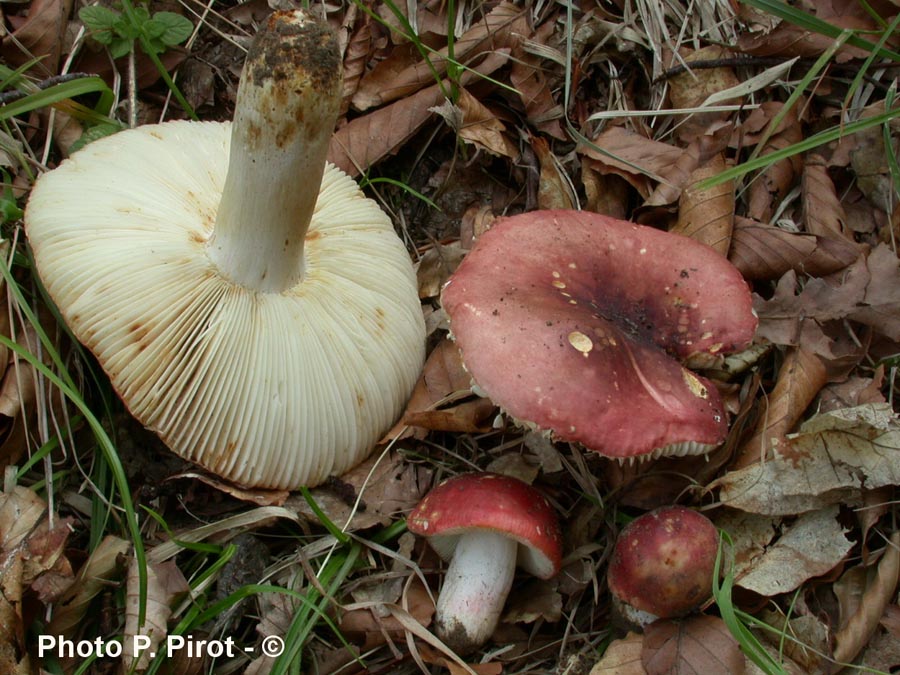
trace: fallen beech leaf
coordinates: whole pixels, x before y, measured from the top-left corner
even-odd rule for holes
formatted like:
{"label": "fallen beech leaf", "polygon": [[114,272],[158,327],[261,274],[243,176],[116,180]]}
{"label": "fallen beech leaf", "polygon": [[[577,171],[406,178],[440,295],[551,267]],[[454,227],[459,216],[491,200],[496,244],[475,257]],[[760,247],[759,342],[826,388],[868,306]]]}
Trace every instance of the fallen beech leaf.
{"label": "fallen beech leaf", "polygon": [[734,218],[734,181],[728,181],[704,190],[699,190],[696,185],[705,179],[718,175],[727,168],[723,153],[719,153],[713,156],[709,161],[695,169],[691,174],[689,184],[682,192],[679,200],[678,219],[671,231],[688,236],[712,247],[724,255],[728,255]]}
{"label": "fallen beech leaf", "polygon": [[507,607],[501,619],[504,623],[533,623],[540,619],[550,622],[558,622],[562,616],[562,597],[557,589],[558,583],[553,580],[548,581],[537,579],[533,579],[511,593],[507,602]]}
{"label": "fallen beech leaf", "polygon": [[113,535],[107,535],[94,550],[78,572],[73,583],[54,605],[53,617],[46,632],[52,635],[61,635],[71,638],[77,631],[93,599],[109,587],[119,569],[119,556],[125,555],[131,546],[130,542]]}
{"label": "fallen beech leaf", "polygon": [[[405,634],[404,625],[394,616],[387,611],[385,616],[380,616],[381,612],[376,612],[376,607],[355,609],[343,612],[338,625],[341,633],[354,642],[359,644],[364,652],[386,643],[388,639],[401,640]],[[405,594],[405,605],[410,616],[424,627],[429,627],[434,613],[434,603],[429,593],[418,578],[414,578]]]}
{"label": "fallen beech leaf", "polygon": [[846,532],[837,521],[838,507],[834,505],[819,510],[803,514],[785,530],[774,544],[770,544],[762,555],[756,558],[752,567],[736,581],[737,585],[767,597],[791,592],[810,578],[822,575],[833,569],[841,562],[854,544],[844,536]]}
{"label": "fallen beech leaf", "polygon": [[834,634],[835,646],[833,656],[838,663],[849,663],[853,661],[862,648],[868,643],[878,626],[885,609],[893,599],[900,574],[900,532],[894,531],[891,536],[880,561],[874,578],[863,594],[858,610],[849,618],[844,626]]}
{"label": "fallen beech leaf", "polygon": [[732,466],[736,469],[742,468],[765,458],[774,443],[783,443],[786,436],[798,422],[806,409],[826,382],[827,378],[825,366],[818,357],[801,346],[793,349],[789,350],[779,371],[775,387],[771,394],[760,402],[759,422],[753,434],[741,447]]}
{"label": "fallen beech leaf", "polygon": [[900,425],[889,404],[871,404],[816,415],[801,426],[800,433],[789,435],[785,443],[774,445],[772,459],[724,475],[710,486],[719,488],[720,500],[727,506],[756,513],[775,515],[790,515],[818,509],[836,503],[860,505],[862,489],[872,489],[886,485],[900,485]]}
{"label": "fallen beech leaf", "polygon": [[600,661],[592,669],[588,675],[646,675],[647,671],[645,670],[641,660],[643,649],[644,636],[630,631],[625,637],[611,642]]}
{"label": "fallen beech leaf", "polygon": [[[431,108],[440,105],[445,99],[440,86],[436,84],[366,115],[354,119],[342,127],[331,137],[328,160],[353,177],[367,170],[379,160],[397,151],[432,115]],[[501,49],[492,52],[478,65],[463,72],[460,79],[463,86],[480,75],[488,75],[505,64],[508,59],[508,50]]]}
{"label": "fallen beech leaf", "polygon": [[678,202],[684,188],[692,183],[694,173],[699,167],[704,165],[713,157],[725,150],[729,129],[721,128],[718,134],[697,136],[682,152],[674,163],[660,171],[660,180],[652,192],[641,207],[646,210],[650,207],[667,207]]}
{"label": "fallen beech leaf", "polygon": [[[793,185],[802,167],[800,157],[795,155],[770,164],[750,186],[749,195],[748,215],[756,220],[768,222]],[[785,116],[783,128],[770,136],[763,147],[758,153],[762,157],[803,140],[803,134],[793,109]],[[781,104],[773,104],[772,109],[780,112]]]}
{"label": "fallen beech leaf", "polygon": [[417,280],[419,297],[423,299],[438,297],[443,286],[467,253],[457,241],[446,245],[438,244],[431,247],[422,255],[417,268]]}
{"label": "fallen beech leaf", "polygon": [[680,621],[666,620],[655,621],[645,628],[642,656],[642,664],[648,675],[667,675],[671,673],[705,675],[711,673],[719,675],[739,675],[745,672],[745,658],[738,643],[728,630],[722,618],[705,615],[698,615]]}
{"label": "fallen beech leaf", "polygon": [[716,527],[728,533],[732,540],[732,546],[723,548],[724,558],[722,569],[726,571],[732,571],[737,580],[754,568],[756,560],[764,554],[766,549],[776,536],[780,518],[730,509],[719,509],[712,520]]}
{"label": "fallen beech leaf", "polygon": [[750,280],[766,280],[779,278],[790,270],[816,277],[824,276],[845,268],[857,260],[861,251],[856,244],[843,237],[837,239],[810,234],[788,232],[776,226],[763,223],[748,218],[736,217],[728,259]]}
{"label": "fallen beech leaf", "polygon": [[[773,29],[751,32],[742,32],[738,37],[737,50],[741,53],[759,56],[793,56],[810,57],[817,56],[834,45],[834,39],[821,33],[809,30],[788,21],[779,21]],[[827,21],[836,29],[854,29],[864,31],[878,30],[876,26],[871,20],[866,20],[859,16],[828,16]],[[838,50],[838,61],[845,61],[851,58],[865,58],[867,53],[859,48],[845,44]],[[822,6],[812,5],[819,8],[815,13],[821,16]],[[829,4],[849,6],[850,3],[827,3]]]}
{"label": "fallen beech leaf", "polygon": [[828,174],[825,160],[819,155],[813,154],[806,157],[801,180],[801,196],[805,231],[815,235],[852,240],[852,235],[846,232],[843,225],[846,217],[835,188],[834,184]]}
{"label": "fallen beech leaf", "polygon": [[491,419],[495,406],[488,398],[478,398],[457,403],[461,399],[471,397],[471,377],[464,368],[459,350],[453,342],[445,338],[428,356],[420,378],[415,387],[400,422],[386,434],[385,439],[403,438],[410,436],[424,437],[427,430],[442,430],[474,433],[488,430],[491,426]]}
{"label": "fallen beech leaf", "polygon": [[[364,76],[352,100],[354,107],[361,111],[396,100],[406,98],[435,81],[435,73],[442,77],[447,67],[447,51],[445,47],[429,56],[429,63],[421,59],[401,68],[389,58],[379,64]],[[501,2],[454,42],[454,59],[471,67],[473,60],[486,52],[490,52],[502,47],[509,47],[530,34],[523,10],[508,2]]]}
{"label": "fallen beech leaf", "polygon": [[660,181],[660,176],[676,163],[684,151],[672,145],[652,140],[619,126],[612,126],[607,128],[592,140],[592,145],[583,144],[578,146],[578,152],[593,160],[592,167],[601,173],[611,173],[621,176],[647,198],[651,192],[647,177]]}
{"label": "fallen beech leaf", "polygon": [[[343,49],[343,77],[341,106],[339,115],[343,117],[347,112],[350,106],[352,98],[358,90],[359,83],[366,71],[367,63],[371,62],[373,43],[372,18],[364,12],[359,16],[358,6],[350,3],[343,24],[343,30],[341,37],[346,36],[346,43]],[[345,35],[347,30],[351,30],[349,36]]]}
{"label": "fallen beech leaf", "polygon": [[462,122],[457,131],[460,138],[464,141],[472,144],[494,155],[503,156],[513,159],[517,157],[519,153],[516,145],[508,136],[505,125],[492,111],[464,88],[459,87],[459,94],[456,104],[462,112]]}
{"label": "fallen beech leaf", "polygon": [[[332,522],[348,531],[354,531],[379,525],[386,526],[398,517],[412,509],[424,495],[431,483],[432,469],[427,466],[407,463],[398,453],[376,453],[366,461],[339,477],[310,491],[318,506]],[[292,494],[286,502],[285,508],[314,523],[318,523],[319,519],[302,495]]]}
{"label": "fallen beech leaf", "polygon": [[866,260],[867,269],[870,275],[870,281],[866,287],[864,297],[858,307],[849,313],[848,317],[867,325],[893,340],[900,341],[900,263],[896,254],[888,244],[881,244],[871,252]]}
{"label": "fallen beech leaf", "polygon": [[[731,50],[717,45],[711,45],[695,51],[685,48],[680,51],[682,58],[679,63],[683,61],[687,66],[687,71],[668,78],[669,94],[673,108],[680,109],[698,108],[710,96],[739,85],[740,81],[731,67],[704,68],[690,69],[691,64],[698,61],[718,60],[732,56]],[[683,141],[689,141],[698,135],[703,133],[714,123],[728,118],[732,113],[726,111],[712,112],[700,110],[682,118],[676,129],[677,136]],[[740,103],[738,99],[717,102],[720,105]]]}
{"label": "fallen beech leaf", "polygon": [[0,54],[7,65],[19,66],[36,59],[29,71],[53,75],[58,72],[58,65],[65,39],[67,19],[71,12],[73,4],[72,0],[36,0],[27,5],[27,13],[24,18],[9,14],[3,17],[15,26],[10,36],[4,31],[0,47]]}
{"label": "fallen beech leaf", "polygon": [[547,141],[543,137],[532,136],[530,142],[540,164],[540,173],[538,193],[538,209],[570,209],[574,208],[575,199],[572,193],[570,184],[558,160],[550,149]]}
{"label": "fallen beech leaf", "polygon": [[[151,654],[168,634],[168,621],[172,614],[172,607],[179,598],[190,591],[190,587],[174,561],[147,565],[147,596],[145,622],[139,625],[138,570],[137,558],[132,558],[127,575],[124,636],[122,654],[122,662],[126,672],[142,672],[147,669],[151,659]],[[138,654],[135,648],[135,639],[137,635],[147,636],[149,643],[148,648]]]}
{"label": "fallen beech leaf", "polygon": [[[798,665],[803,673],[815,673],[828,672],[823,669],[830,647],[831,630],[820,617],[812,614],[801,615],[791,614],[789,621],[782,611],[773,611],[765,610],[757,617],[776,630],[772,631],[762,630],[756,634],[765,640],[764,644],[770,654],[777,649],[776,658],[787,657],[789,665]],[[792,639],[783,639],[782,633],[789,635]]]}

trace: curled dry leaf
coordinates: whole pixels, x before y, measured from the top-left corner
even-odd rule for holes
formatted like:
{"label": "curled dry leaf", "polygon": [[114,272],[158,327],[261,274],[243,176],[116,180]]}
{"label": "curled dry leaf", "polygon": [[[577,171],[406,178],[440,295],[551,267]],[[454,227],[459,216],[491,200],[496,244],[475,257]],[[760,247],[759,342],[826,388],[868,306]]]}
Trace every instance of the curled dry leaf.
{"label": "curled dry leaf", "polygon": [[644,636],[630,631],[624,638],[617,639],[610,643],[601,660],[592,669],[588,675],[647,675],[641,659],[643,649]]}
{"label": "curled dry leaf", "polygon": [[766,458],[773,444],[783,443],[787,434],[795,427],[806,409],[826,382],[826,369],[820,358],[801,346],[789,350],[779,371],[775,387],[769,397],[761,400],[757,428],[737,453],[733,468],[742,468]]}
{"label": "curled dry leaf", "polygon": [[[138,558],[132,558],[128,569],[126,585],[125,620],[122,660],[126,672],[143,672],[150,664],[151,654],[168,634],[168,622],[175,602],[191,589],[173,559],[163,563],[147,564],[147,596],[145,620],[144,624],[139,624]],[[146,636],[149,642],[148,648],[137,654],[134,637],[138,635]]]}
{"label": "curled dry leaf", "polygon": [[462,123],[457,131],[459,136],[462,140],[471,144],[494,155],[503,156],[513,159],[517,157],[519,153],[516,145],[510,138],[506,131],[506,127],[496,114],[463,87],[459,87],[459,95],[456,103],[462,114]]}
{"label": "curled dry leaf", "polygon": [[[673,108],[680,109],[698,108],[710,96],[741,84],[732,68],[725,66],[710,68],[701,68],[691,69],[691,64],[702,61],[715,61],[733,56],[731,50],[717,45],[711,45],[695,51],[683,48],[680,52],[688,70],[668,78],[669,94]],[[704,133],[712,124],[727,119],[732,113],[726,111],[716,112],[705,112],[701,110],[683,118],[676,128],[676,133],[682,141],[689,141],[698,135]],[[726,101],[719,101],[719,105],[740,103],[739,98]]]}
{"label": "curled dry leaf", "polygon": [[680,195],[677,221],[671,231],[691,237],[712,247],[724,255],[728,255],[734,218],[734,180],[728,181],[704,190],[697,189],[697,184],[706,179],[716,176],[727,168],[723,153],[718,153],[692,172],[687,186]]}
{"label": "curled dry leaf", "polygon": [[386,438],[401,438],[412,435],[423,438],[428,430],[440,430],[472,433],[490,430],[495,406],[488,398],[471,398],[471,377],[464,367],[459,350],[453,342],[445,338],[429,355],[420,378],[415,387],[400,422],[387,434]]}
{"label": "curled dry leaf", "polygon": [[790,270],[816,277],[824,276],[845,268],[859,258],[860,250],[856,244],[843,237],[838,239],[811,234],[789,232],[776,226],[737,216],[728,259],[750,280],[766,280],[779,278]]}
{"label": "curled dry leaf", "polygon": [[[793,185],[802,167],[801,159],[795,155],[770,164],[750,186],[749,195],[748,216],[760,221],[768,222]],[[803,140],[803,132],[792,109],[785,117],[782,128],[768,137],[763,148],[757,153],[762,157]],[[780,112],[780,105],[776,104],[769,107],[772,113]]]}
{"label": "curled dry leaf", "polygon": [[721,618],[707,615],[701,615],[678,621],[666,620],[655,621],[645,628],[642,655],[642,664],[648,675],[667,675],[671,673],[694,673],[698,675],[709,673],[724,675],[740,675],[745,672],[745,658],[738,644]]}
{"label": "curled dry leaf", "polygon": [[900,423],[888,404],[871,404],[816,415],[801,426],[799,433],[788,436],[785,442],[774,445],[771,459],[726,474],[710,486],[719,488],[720,500],[727,506],[760,514],[787,515],[802,513],[838,503],[859,505],[862,501],[861,491],[888,485],[900,485]]}
{"label": "curled dry leaf", "polygon": [[[398,69],[395,63],[389,58],[377,65],[362,79],[352,101],[354,107],[361,111],[409,96],[434,82],[436,73],[442,77],[447,68],[447,49],[444,48],[429,56],[429,62],[419,59],[405,67]],[[454,58],[470,66],[475,58],[499,48],[511,46],[530,33],[523,10],[508,2],[502,2],[489,12],[468,31],[456,40],[454,46]]]}
{"label": "curled dry leaf", "polygon": [[[348,531],[354,531],[379,525],[386,526],[399,516],[411,510],[425,494],[431,483],[432,470],[426,466],[407,463],[396,453],[377,453],[367,460],[342,476],[310,491],[318,506],[332,522]],[[285,508],[314,523],[320,523],[319,518],[301,495],[295,494],[288,498]]]}
{"label": "curled dry leaf", "polygon": [[579,152],[592,160],[591,168],[603,174],[615,174],[625,179],[646,198],[650,193],[650,183],[647,176],[657,179],[675,165],[685,151],[669,144],[652,140],[619,126],[610,126],[593,139],[591,145],[583,144],[578,147]]}
{"label": "curled dry leaf", "polygon": [[[548,135],[563,141],[568,140],[559,121],[563,114],[562,106],[556,102],[546,73],[547,61],[523,49],[515,49],[510,70],[510,82],[517,92],[523,104],[529,125]],[[545,21],[536,30],[531,40],[540,44],[545,44],[554,31],[553,21]]]}
{"label": "curled dry leaf", "polygon": [[130,548],[130,542],[113,535],[107,535],[94,550],[79,570],[72,585],[55,603],[52,619],[46,634],[59,635],[71,638],[77,631],[93,599],[102,592],[107,589],[120,573],[119,557],[125,555]]}
{"label": "curled dry leaf", "polygon": [[466,252],[458,241],[444,245],[438,243],[431,247],[421,256],[417,269],[417,281],[419,297],[423,299],[438,297],[443,286],[462,260]]}
{"label": "curled dry leaf", "polygon": [[819,236],[852,240],[852,234],[847,232],[844,227],[846,216],[832,180],[828,174],[825,160],[819,155],[813,154],[806,157],[801,180],[801,195],[804,227],[807,232]]}
{"label": "curled dry leaf", "polygon": [[571,185],[557,159],[550,149],[547,141],[543,137],[534,136],[530,138],[531,145],[540,164],[540,175],[538,193],[538,209],[573,209],[576,201],[572,191]]}
{"label": "curled dry leaf", "polygon": [[864,592],[857,611],[852,614],[841,629],[835,633],[835,645],[833,656],[838,663],[848,663],[852,661],[873,636],[887,606],[893,601],[900,573],[900,532],[895,531],[888,541],[884,554],[879,562],[875,576]]}
{"label": "curled dry leaf", "polygon": [[[367,170],[379,160],[397,151],[405,142],[411,138],[432,115],[431,109],[445,101],[444,96],[437,83],[366,115],[354,119],[339,129],[331,138],[328,160],[353,177]],[[492,52],[478,65],[464,72],[460,79],[463,87],[480,75],[488,75],[504,65],[508,58],[508,50],[499,49]]]}
{"label": "curled dry leaf", "polygon": [[775,543],[769,545],[761,555],[755,559],[752,567],[736,580],[737,585],[767,597],[771,597],[792,591],[811,578],[825,574],[840,564],[854,544],[845,536],[846,532],[837,520],[838,507],[834,505],[819,510],[802,514],[797,520],[787,527]]}
{"label": "curled dry leaf", "polygon": [[[342,45],[343,57],[343,73],[342,96],[340,111],[340,117],[344,116],[349,109],[351,101],[357,90],[359,83],[366,71],[373,47],[372,18],[366,13],[359,13],[356,4],[350,4],[347,9],[347,15],[344,22],[345,26],[357,25],[346,37],[346,44]],[[346,34],[342,33],[341,38]]]}

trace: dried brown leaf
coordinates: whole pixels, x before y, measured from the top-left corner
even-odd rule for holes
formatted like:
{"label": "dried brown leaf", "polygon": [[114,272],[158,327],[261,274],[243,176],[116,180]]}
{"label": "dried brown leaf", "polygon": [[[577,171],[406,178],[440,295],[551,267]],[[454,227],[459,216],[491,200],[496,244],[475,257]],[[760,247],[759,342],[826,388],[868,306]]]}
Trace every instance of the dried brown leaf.
{"label": "dried brown leaf", "polygon": [[773,225],[763,223],[746,218],[737,217],[731,241],[729,259],[747,279],[756,280],[777,279],[790,270],[816,277],[824,276],[845,268],[858,259],[861,251],[856,244],[843,237],[836,239],[817,235],[789,232]]}
{"label": "dried brown leaf", "polygon": [[574,200],[570,184],[566,178],[562,168],[550,149],[548,142],[543,138],[535,136],[531,138],[531,144],[540,164],[540,175],[538,193],[538,208],[543,209],[574,209]]}
{"label": "dried brown leaf", "polygon": [[[436,72],[439,76],[445,75],[447,64],[447,47],[429,55],[430,64],[419,57],[409,64],[399,64],[393,59],[389,58],[379,64],[364,76],[352,100],[354,107],[361,111],[409,96],[427,86],[434,85]],[[502,2],[489,12],[468,31],[456,40],[454,47],[454,56],[457,61],[470,65],[479,57],[500,48],[514,46],[521,38],[530,35],[524,11],[509,2]]]}
{"label": "dried brown leaf", "polygon": [[558,583],[553,580],[547,581],[539,579],[533,579],[511,593],[507,602],[507,607],[501,620],[506,623],[533,623],[540,619],[550,622],[558,622],[562,616],[562,597],[557,589]]}
{"label": "dried brown leaf", "polygon": [[420,298],[433,298],[439,296],[441,289],[464,257],[466,252],[458,241],[445,245],[437,244],[428,249],[422,256],[417,267],[417,275],[418,293]]}
{"label": "dried brown leaf", "polygon": [[[781,21],[772,29],[741,33],[738,38],[737,51],[758,56],[776,56],[789,57],[793,56],[810,57],[817,56],[833,46],[834,39],[821,33],[803,28],[787,21]],[[827,19],[834,28],[870,31],[877,31],[878,27],[872,21],[858,16],[832,16]],[[863,58],[867,55],[864,50],[844,44],[839,50],[837,58],[843,62],[851,58]],[[809,6],[822,9],[825,5],[846,6],[851,3],[818,3]]]}
{"label": "dried brown leaf", "polygon": [[705,675],[712,673],[723,675],[739,675],[745,672],[745,658],[737,642],[720,617],[700,615],[679,621],[664,620],[654,622],[645,628],[642,658],[643,666],[648,675],[667,675],[671,673]]}
{"label": "dried brown leaf", "polygon": [[791,515],[819,509],[835,503],[862,504],[861,492],[886,485],[900,485],[900,424],[888,404],[871,404],[816,415],[801,426],[799,433],[789,436],[786,442],[773,447],[773,458],[726,474],[712,484],[711,488],[718,487],[720,500],[727,506],[756,513],[774,515]]}
{"label": "dried brown leaf", "polygon": [[516,144],[509,138],[504,124],[491,110],[463,87],[459,87],[459,95],[456,103],[462,115],[462,122],[457,131],[459,136],[462,140],[471,144],[494,155],[507,157],[513,159],[519,155]]}
{"label": "dried brown leaf", "polygon": [[872,637],[888,604],[893,600],[900,574],[900,532],[894,531],[891,536],[886,547],[885,552],[878,564],[875,576],[862,595],[858,610],[850,616],[845,625],[834,634],[835,646],[833,656],[838,663],[848,663],[852,661]]}
{"label": "dried brown leaf", "polygon": [[900,340],[900,260],[888,244],[881,244],[869,254],[866,264],[870,278],[865,290],[865,294],[860,306],[848,314],[849,318],[869,326],[895,341]]}
{"label": "dried brown leaf", "polygon": [[[560,140],[567,140],[560,121],[563,114],[562,107],[554,98],[546,72],[547,61],[523,49],[516,49],[510,71],[510,82],[517,92],[524,106],[528,123],[541,132]],[[555,30],[554,21],[545,21],[536,30],[531,40],[544,45]]]}
{"label": "dried brown leaf", "polygon": [[825,574],[840,564],[853,546],[853,542],[847,539],[846,532],[837,520],[838,506],[834,506],[803,514],[787,527],[776,542],[767,546],[764,552],[754,560],[753,566],[736,581],[736,585],[764,596],[770,597],[792,591],[811,578]]}
{"label": "dried brown leaf", "polygon": [[[346,43],[344,47],[343,68],[342,99],[340,112],[341,117],[347,112],[372,55],[373,47],[372,18],[366,13],[362,13],[354,28],[350,32],[346,39]],[[347,9],[347,15],[344,22],[344,26],[352,26],[359,14],[356,4],[350,4]]]}
{"label": "dried brown leaf", "polygon": [[[389,640],[402,640],[405,634],[404,626],[397,618],[389,613],[384,617],[373,608],[356,608],[342,613],[338,626],[342,634],[352,641],[361,645],[362,651],[367,651],[385,643]],[[422,626],[428,627],[431,623],[435,608],[429,592],[418,578],[414,578],[405,593],[405,606],[408,613]]]}
{"label": "dried brown leaf", "polygon": [[[324,485],[311,490],[312,496],[318,506],[332,522],[350,532],[379,525],[386,526],[398,517],[412,509],[424,495],[430,485],[432,469],[427,466],[407,463],[396,453],[376,454],[350,471]],[[314,523],[320,523],[319,518],[302,496],[294,494],[285,502],[285,508]]]}
{"label": "dried brown leaf", "polygon": [[[435,84],[366,115],[354,119],[339,129],[331,138],[328,160],[350,175],[355,176],[365,171],[379,160],[395,152],[420,129],[423,124],[433,115],[431,109],[443,103],[445,99],[439,86]],[[487,75],[504,65],[508,57],[508,51],[496,50],[490,54],[476,67],[463,73],[461,80],[463,87],[479,74]]]}
{"label": "dried brown leaf", "polygon": [[800,346],[789,350],[780,369],[775,387],[769,397],[761,402],[758,425],[753,435],[746,441],[738,452],[733,464],[733,468],[742,468],[765,458],[773,444],[784,443],[787,435],[800,420],[803,413],[824,385],[827,379],[826,369],[819,357]]}
{"label": "dried brown leaf", "polygon": [[415,387],[400,422],[387,434],[386,438],[402,438],[412,435],[424,437],[426,430],[441,430],[465,432],[483,432],[490,428],[494,404],[483,398],[456,403],[462,399],[470,396],[471,377],[465,369],[458,349],[453,342],[445,338],[429,355],[420,378]]}
{"label": "dried brown leaf", "polygon": [[76,633],[93,599],[113,582],[119,570],[118,558],[126,553],[130,547],[130,542],[113,535],[109,535],[104,538],[78,572],[74,582],[65,593],[54,605],[53,617],[47,630],[48,634],[70,637]]}
{"label": "dried brown leaf", "polygon": [[852,240],[852,235],[843,228],[846,217],[833,182],[827,172],[825,160],[820,155],[812,154],[806,158],[801,179],[801,197],[805,230],[810,234],[826,237]]}
{"label": "dried brown leaf", "polygon": [[[697,108],[711,95],[739,85],[740,81],[731,67],[702,68],[690,69],[690,64],[700,61],[713,61],[730,57],[734,54],[725,47],[711,45],[695,51],[684,48],[680,52],[683,61],[689,66],[687,71],[668,78],[670,100],[673,108],[680,109]],[[704,112],[700,111],[683,118],[676,128],[676,133],[682,141],[689,141],[706,131],[712,124],[727,119],[731,112]],[[719,102],[720,104],[739,103],[737,99]]]}
{"label": "dried brown leaf", "polygon": [[[125,669],[130,672],[143,672],[149,665],[151,659],[150,655],[168,634],[168,621],[172,614],[172,608],[176,601],[191,589],[173,559],[163,563],[146,565],[147,581],[146,610],[144,623],[139,625],[138,563],[136,558],[132,558],[127,575],[125,611],[125,622],[122,659]],[[147,637],[149,643],[144,650],[136,649],[135,639],[138,635]]]}
{"label": "dried brown leaf", "polygon": [[14,27],[11,36],[5,33],[0,45],[0,54],[7,65],[20,66],[33,59],[37,59],[37,64],[30,70],[43,73],[47,76],[56,75],[65,39],[68,18],[72,9],[72,0],[36,0],[27,5],[27,13],[23,17],[7,14],[6,17]]}
{"label": "dried brown leaf", "polygon": [[643,649],[644,636],[630,631],[624,638],[615,640],[609,645],[602,658],[592,669],[589,675],[646,675],[647,671],[645,670],[641,660]]}
{"label": "dried brown leaf", "polygon": [[728,181],[704,190],[697,189],[697,184],[706,179],[720,174],[726,167],[724,156],[720,153],[713,156],[709,161],[695,169],[691,174],[688,186],[682,191],[679,202],[678,220],[671,231],[688,236],[713,247],[723,255],[728,255],[734,218],[734,181]]}
{"label": "dried brown leaf", "polygon": [[579,152],[593,160],[592,167],[601,173],[613,173],[624,178],[644,196],[649,196],[650,188],[646,175],[641,173],[659,176],[669,170],[681,157],[684,151],[674,146],[650,139],[618,126],[610,126],[592,140],[592,145],[583,144],[578,147]]}
{"label": "dried brown leaf", "polygon": [[[771,163],[750,186],[749,194],[748,215],[758,221],[768,222],[781,202],[790,190],[802,168],[801,159],[796,155]],[[795,114],[792,110],[786,115],[783,129],[771,135],[760,152],[761,157],[799,142],[803,139],[803,133]]]}

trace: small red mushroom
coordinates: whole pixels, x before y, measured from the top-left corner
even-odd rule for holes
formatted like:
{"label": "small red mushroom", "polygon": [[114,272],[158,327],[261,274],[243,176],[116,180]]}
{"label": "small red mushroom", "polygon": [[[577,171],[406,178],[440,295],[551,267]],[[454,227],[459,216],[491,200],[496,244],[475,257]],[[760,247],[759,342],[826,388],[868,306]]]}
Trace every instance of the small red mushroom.
{"label": "small red mushroom", "polygon": [[411,512],[407,521],[409,531],[429,539],[430,546],[449,564],[437,603],[435,620],[437,636],[458,653],[467,653],[486,642],[495,629],[512,584],[516,565],[538,578],[549,579],[556,575],[561,565],[561,532],[556,514],[544,496],[535,488],[515,478],[490,473],[460,475],[440,483]]}
{"label": "small red mushroom", "polygon": [[659,455],[704,454],[723,441],[729,426],[717,387],[681,364],[706,365],[750,344],[757,324],[749,289],[738,270],[715,250],[690,238],[592,213],[560,210],[532,212],[498,220],[478,241],[442,291],[442,303],[450,318],[450,328],[477,391],[489,397],[517,421],[553,433],[554,438],[576,442],[600,454],[621,459]]}
{"label": "small red mushroom", "polygon": [[616,542],[609,566],[607,577],[608,585],[625,618],[633,623],[644,625],[658,618],[671,618],[689,613],[710,597],[718,545],[718,532],[710,520],[696,511],[680,506],[667,506],[642,515],[623,528]]}

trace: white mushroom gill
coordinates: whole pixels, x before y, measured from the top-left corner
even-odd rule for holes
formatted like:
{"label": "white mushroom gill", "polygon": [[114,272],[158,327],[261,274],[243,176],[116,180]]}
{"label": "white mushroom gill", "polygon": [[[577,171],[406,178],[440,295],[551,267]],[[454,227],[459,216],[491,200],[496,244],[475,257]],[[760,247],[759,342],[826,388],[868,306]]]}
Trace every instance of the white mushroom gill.
{"label": "white mushroom gill", "polygon": [[[316,484],[359,463],[398,416],[419,374],[424,356],[424,328],[411,261],[387,216],[344,174],[326,163],[320,189],[312,155],[302,142],[290,152],[302,156],[282,162],[289,172],[308,164],[312,176],[268,171],[266,180],[281,181],[281,187],[223,216],[224,193],[233,187],[231,123],[172,122],[138,127],[92,143],[37,181],[26,210],[26,228],[41,278],[74,334],[95,354],[130,411],[177,453],[234,482],[257,487],[288,488]],[[302,11],[275,14],[278,23],[308,20]],[[248,177],[235,191],[238,197],[263,188]],[[277,204],[284,196],[303,192],[308,196]],[[333,122],[320,127],[327,143]],[[215,229],[218,245],[208,246]]]}

